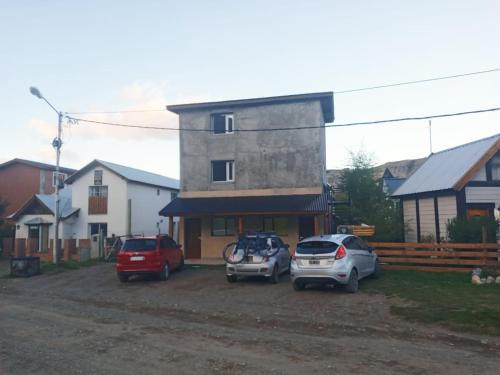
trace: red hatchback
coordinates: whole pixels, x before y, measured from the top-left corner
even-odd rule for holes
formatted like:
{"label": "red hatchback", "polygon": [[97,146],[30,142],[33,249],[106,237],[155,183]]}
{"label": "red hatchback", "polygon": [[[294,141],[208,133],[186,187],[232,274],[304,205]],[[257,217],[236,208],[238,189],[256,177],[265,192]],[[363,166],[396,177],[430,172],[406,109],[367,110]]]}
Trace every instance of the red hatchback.
{"label": "red hatchback", "polygon": [[159,276],[161,280],[167,280],[171,271],[182,269],[184,263],[184,259],[181,246],[177,245],[173,239],[165,235],[153,237],[136,237],[127,239],[118,254],[116,268],[118,278],[122,282],[126,282],[130,276],[137,274],[151,274]]}

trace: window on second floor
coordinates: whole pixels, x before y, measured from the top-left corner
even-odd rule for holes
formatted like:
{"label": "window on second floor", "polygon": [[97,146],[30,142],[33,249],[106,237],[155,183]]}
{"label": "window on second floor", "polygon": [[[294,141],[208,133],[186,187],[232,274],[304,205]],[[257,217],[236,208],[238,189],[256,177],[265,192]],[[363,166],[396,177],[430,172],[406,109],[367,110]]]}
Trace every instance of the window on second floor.
{"label": "window on second floor", "polygon": [[212,130],[214,134],[230,134],[234,132],[234,115],[231,113],[226,113],[224,114],[214,114],[211,116]]}
{"label": "window on second floor", "polygon": [[173,191],[169,194],[171,194],[171,200],[173,200],[177,198],[178,196],[178,192],[173,192]]}
{"label": "window on second floor", "polygon": [[108,187],[106,186],[90,186],[89,189],[89,197],[107,197],[108,195]]}
{"label": "window on second floor", "polygon": [[222,161],[212,161],[212,182],[230,182],[234,181],[234,160],[224,160]]}
{"label": "window on second floor", "polygon": [[500,155],[498,155],[491,159],[491,180],[494,181],[500,181]]}

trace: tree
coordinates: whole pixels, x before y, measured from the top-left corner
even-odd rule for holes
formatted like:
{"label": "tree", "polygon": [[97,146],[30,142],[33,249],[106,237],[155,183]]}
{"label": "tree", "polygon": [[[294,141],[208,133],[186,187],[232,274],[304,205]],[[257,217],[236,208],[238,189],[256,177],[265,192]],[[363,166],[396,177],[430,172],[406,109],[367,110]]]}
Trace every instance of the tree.
{"label": "tree", "polygon": [[374,166],[371,157],[360,150],[358,153],[351,153],[350,167],[342,172],[342,189],[350,205],[337,210],[338,219],[338,223],[358,225],[363,223],[376,226],[376,234],[370,239],[381,241],[403,241],[403,225],[400,214],[400,209],[397,203],[393,200],[383,191],[382,184],[382,180],[376,180],[374,176]]}
{"label": "tree", "polygon": [[4,199],[0,197],[0,240],[5,237],[11,236],[13,228],[12,225],[5,224],[5,220],[3,220],[4,215],[6,209],[8,205],[8,202]]}

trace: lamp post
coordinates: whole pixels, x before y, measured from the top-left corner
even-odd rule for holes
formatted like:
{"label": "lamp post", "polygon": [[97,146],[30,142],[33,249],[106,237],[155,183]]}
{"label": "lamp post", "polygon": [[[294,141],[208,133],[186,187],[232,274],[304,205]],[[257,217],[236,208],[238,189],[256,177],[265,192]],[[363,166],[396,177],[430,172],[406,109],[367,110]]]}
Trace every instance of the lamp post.
{"label": "lamp post", "polygon": [[52,145],[56,150],[56,175],[55,198],[55,243],[53,249],[53,263],[56,264],[58,263],[58,256],[60,252],[59,234],[60,212],[60,202],[59,187],[60,179],[59,181],[60,172],[59,174],[60,166],[60,150],[62,145],[61,136],[62,121],[63,117],[63,112],[57,110],[41,93],[38,88],[34,87],[30,87],[30,93],[40,99],[42,99],[57,113],[58,117],[58,133],[56,138],[52,141]]}

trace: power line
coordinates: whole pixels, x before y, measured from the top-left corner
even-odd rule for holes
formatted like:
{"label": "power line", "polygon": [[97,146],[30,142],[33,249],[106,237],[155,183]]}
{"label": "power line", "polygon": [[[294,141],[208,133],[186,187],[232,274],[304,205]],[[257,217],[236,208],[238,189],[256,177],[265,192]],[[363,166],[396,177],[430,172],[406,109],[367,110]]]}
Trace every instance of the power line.
{"label": "power line", "polygon": [[[406,85],[422,83],[441,80],[464,77],[475,75],[490,73],[500,71],[500,68],[495,68],[493,69],[485,70],[465,73],[453,75],[437,77],[425,79],[395,83],[385,84],[374,86],[336,91],[333,93],[336,95],[355,92],[379,89],[384,88]],[[163,109],[155,109],[133,110],[104,111],[75,112],[67,112],[67,114],[74,115],[101,114],[110,114],[133,113],[163,112],[167,111],[164,107]]]}
{"label": "power line", "polygon": [[351,89],[336,91],[335,94],[340,94],[356,92],[384,88],[398,86],[428,82],[447,79],[463,77],[475,75],[495,72],[500,71],[500,68],[494,68],[494,69],[472,72],[459,74],[446,76],[437,77],[419,80],[402,82],[398,83],[384,84],[376,86],[367,87]]}
{"label": "power line", "polygon": [[81,112],[67,112],[67,114],[77,115],[88,114],[110,114],[131,113],[135,113],[156,112],[164,112],[166,111],[165,107],[164,109],[153,109],[135,110],[131,110],[111,111],[101,111]]}
{"label": "power line", "polygon": [[[499,111],[500,107],[485,109],[452,113],[422,116],[390,119],[369,121],[338,124],[331,124],[315,126],[286,127],[278,128],[246,129],[233,129],[234,132],[265,132],[274,131],[297,130],[342,127],[370,125],[410,121],[426,120],[438,118],[442,118],[476,114],[490,112]],[[187,132],[212,132],[212,129],[194,129],[184,128],[184,129],[164,127],[117,123],[93,120],[84,119],[66,116],[70,123],[78,123],[82,122],[92,124],[97,124],[110,126],[156,130],[180,131]]]}

